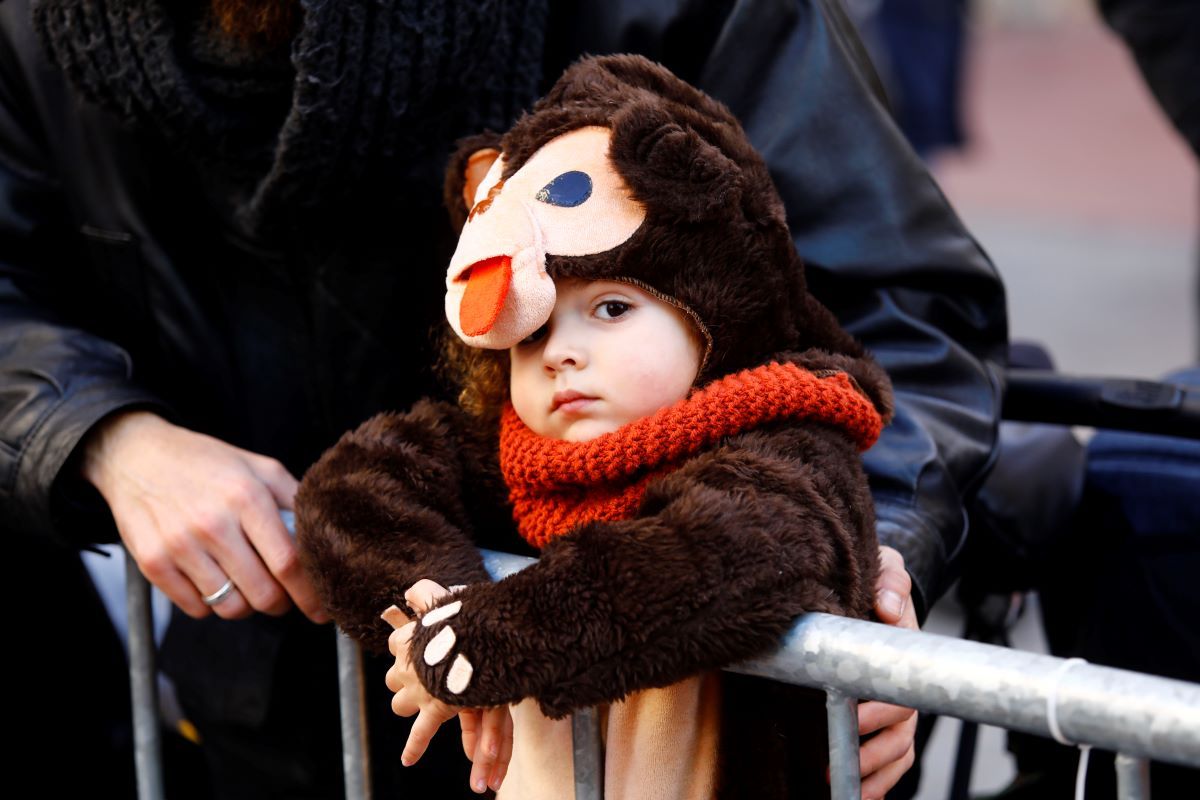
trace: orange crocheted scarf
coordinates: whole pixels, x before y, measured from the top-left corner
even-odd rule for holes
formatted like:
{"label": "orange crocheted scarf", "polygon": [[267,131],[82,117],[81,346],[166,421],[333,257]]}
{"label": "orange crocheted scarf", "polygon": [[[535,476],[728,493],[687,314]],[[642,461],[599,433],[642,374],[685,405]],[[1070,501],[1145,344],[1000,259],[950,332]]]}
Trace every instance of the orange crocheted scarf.
{"label": "orange crocheted scarf", "polygon": [[817,374],[790,363],[772,363],[716,379],[687,398],[610,433],[579,443],[546,438],[529,430],[509,404],[501,415],[500,462],[520,534],[535,547],[544,547],[549,541],[586,522],[625,519],[635,516],[649,481],[678,467],[685,460],[723,438],[772,422],[805,420],[840,427],[865,451],[877,440],[883,424],[879,413],[845,373]]}

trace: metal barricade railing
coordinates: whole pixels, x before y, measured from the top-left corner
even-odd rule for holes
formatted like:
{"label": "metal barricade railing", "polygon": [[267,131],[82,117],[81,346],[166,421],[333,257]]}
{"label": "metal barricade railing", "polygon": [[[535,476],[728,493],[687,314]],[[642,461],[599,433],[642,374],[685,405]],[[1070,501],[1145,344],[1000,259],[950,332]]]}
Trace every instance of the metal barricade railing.
{"label": "metal barricade railing", "polygon": [[[732,671],[825,690],[827,694],[832,800],[859,799],[859,742],[856,707],[858,698],[878,699],[926,711],[1117,751],[1118,796],[1123,800],[1149,800],[1148,759],[1200,768],[1200,684],[1195,684],[873,623],[814,613],[800,618],[775,655],[729,667]],[[157,750],[153,657],[147,584],[130,560],[129,581],[130,645],[139,798],[154,800],[162,797],[162,779]],[[355,645],[339,633],[339,674],[342,702],[346,800],[370,798],[360,656]],[[576,800],[599,800],[603,795],[599,720],[593,709],[574,715]],[[497,580],[534,563],[531,558],[484,551],[485,566]]]}
{"label": "metal barricade railing", "polygon": [[161,745],[159,736],[155,649],[152,619],[150,583],[143,576],[132,556],[126,551],[126,608],[129,637],[128,641],[135,765],[137,792],[139,800],[161,800],[165,797],[161,762]]}

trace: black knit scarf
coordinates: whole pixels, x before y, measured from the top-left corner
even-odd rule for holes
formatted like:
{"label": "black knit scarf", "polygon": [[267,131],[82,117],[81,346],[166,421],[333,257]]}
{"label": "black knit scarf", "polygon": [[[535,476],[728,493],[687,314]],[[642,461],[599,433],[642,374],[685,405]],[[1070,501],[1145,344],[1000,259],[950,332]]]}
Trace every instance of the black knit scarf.
{"label": "black knit scarf", "polygon": [[34,24],[46,49],[84,96],[141,129],[154,131],[220,177],[233,204],[229,216],[245,234],[265,238],[288,233],[320,216],[308,212],[341,206],[363,195],[363,181],[404,180],[416,164],[428,174],[439,175],[454,138],[488,128],[503,130],[536,97],[541,70],[547,0],[301,0],[303,23],[288,51],[249,54],[229,43],[211,20],[203,0],[41,0],[33,6]]}

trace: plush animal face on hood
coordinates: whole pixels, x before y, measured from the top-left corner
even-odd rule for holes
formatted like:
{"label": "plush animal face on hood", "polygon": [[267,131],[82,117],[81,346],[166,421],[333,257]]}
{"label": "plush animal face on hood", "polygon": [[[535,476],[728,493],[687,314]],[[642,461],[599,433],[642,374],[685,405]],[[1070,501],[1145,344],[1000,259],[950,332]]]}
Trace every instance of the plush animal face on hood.
{"label": "plush animal face on hood", "polygon": [[455,331],[471,345],[492,348],[508,348],[536,331],[549,317],[555,302],[555,285],[546,270],[546,255],[579,256],[608,252],[625,243],[646,220],[645,208],[634,199],[609,158],[610,129],[599,126],[587,126],[564,133],[539,149],[520,169],[504,180],[505,158],[499,156],[479,187],[447,276],[446,312]]}
{"label": "plush animal face on hood", "polygon": [[448,173],[447,197],[461,206],[471,206],[447,275],[446,314],[455,332],[471,346],[500,349],[510,347],[543,326],[555,305],[555,278],[628,281],[686,309],[710,342],[704,378],[764,363],[775,353],[813,348],[859,357],[863,350],[806,290],[803,270],[786,225],[783,205],[762,161],[728,108],[638,55],[586,58],[571,67],[540,102],[499,140],[499,155],[471,199],[459,202],[469,155],[483,144],[477,139],[463,144]]}

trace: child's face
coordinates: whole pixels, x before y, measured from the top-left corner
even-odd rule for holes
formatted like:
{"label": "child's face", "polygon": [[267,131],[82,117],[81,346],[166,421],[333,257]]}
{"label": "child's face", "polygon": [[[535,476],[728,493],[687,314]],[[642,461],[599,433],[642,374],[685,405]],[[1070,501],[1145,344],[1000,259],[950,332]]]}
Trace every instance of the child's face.
{"label": "child's face", "polygon": [[620,282],[571,280],[557,283],[555,309],[544,327],[511,349],[511,399],[518,416],[535,433],[556,439],[583,441],[602,435],[686,397],[697,375],[702,355],[700,344],[681,311],[634,286]]}

